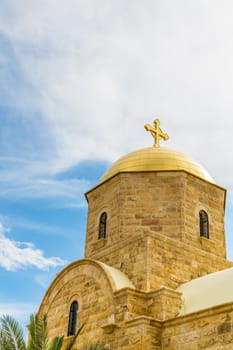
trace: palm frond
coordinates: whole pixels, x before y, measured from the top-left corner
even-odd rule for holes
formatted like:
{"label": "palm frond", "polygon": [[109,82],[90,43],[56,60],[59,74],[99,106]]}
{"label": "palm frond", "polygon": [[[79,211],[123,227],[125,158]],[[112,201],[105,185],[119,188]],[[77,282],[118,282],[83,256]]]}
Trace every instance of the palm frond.
{"label": "palm frond", "polygon": [[63,342],[64,337],[63,336],[61,337],[56,337],[53,339],[51,344],[48,350],[60,350],[62,348]]}
{"label": "palm frond", "polygon": [[12,317],[8,315],[6,315],[0,318],[1,327],[0,328],[0,349],[3,350],[24,350],[26,349],[26,345],[23,332],[18,322]]}
{"label": "palm frond", "polygon": [[46,350],[47,348],[48,343],[47,330],[47,319],[45,314],[42,318],[37,314],[32,314],[30,317],[30,323],[28,327],[29,331],[29,337],[28,350]]}
{"label": "palm frond", "polygon": [[75,335],[70,341],[67,345],[65,349],[66,350],[71,350],[77,338],[81,332],[84,326],[84,324],[82,324],[79,328]]}
{"label": "palm frond", "polygon": [[44,314],[41,320],[41,343],[42,347],[41,348],[42,350],[46,350],[47,349],[48,341],[48,335],[47,320],[47,316],[45,315]]}

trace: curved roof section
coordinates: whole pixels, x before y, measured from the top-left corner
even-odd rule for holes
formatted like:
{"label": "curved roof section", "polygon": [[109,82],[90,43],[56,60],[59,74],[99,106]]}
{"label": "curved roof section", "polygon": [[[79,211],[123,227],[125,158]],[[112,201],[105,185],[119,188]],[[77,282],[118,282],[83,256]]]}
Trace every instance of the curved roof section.
{"label": "curved roof section", "polygon": [[73,279],[77,275],[85,275],[92,278],[96,279],[101,283],[100,277],[107,280],[111,290],[113,292],[117,291],[124,288],[136,289],[132,282],[124,273],[119,270],[101,262],[96,260],[88,259],[82,259],[73,262],[67,266],[57,274],[55,278],[47,290],[42,300],[41,304],[39,308],[39,312],[44,306],[48,304],[46,301],[49,300],[51,301],[60,290],[64,288],[64,284]]}
{"label": "curved roof section", "polygon": [[161,147],[162,148],[149,147],[132,152],[124,156],[118,160],[108,169],[98,183],[100,184],[109,179],[115,175],[119,173],[126,172],[135,172],[158,171],[185,171],[191,174],[210,182],[215,183],[213,179],[203,166],[196,162],[191,158],[183,153],[177,151],[169,148]]}
{"label": "curved roof section", "polygon": [[108,265],[101,262],[97,262],[100,264],[111,279],[113,281],[115,288],[115,290],[119,290],[125,288],[130,288],[135,289],[135,287],[133,284],[125,274],[121,271]]}
{"label": "curved roof section", "polygon": [[225,270],[216,272],[193,280],[184,284],[177,288],[177,291],[181,292],[182,296],[183,304],[180,312],[180,316],[195,312],[226,303],[233,302],[233,267]]}

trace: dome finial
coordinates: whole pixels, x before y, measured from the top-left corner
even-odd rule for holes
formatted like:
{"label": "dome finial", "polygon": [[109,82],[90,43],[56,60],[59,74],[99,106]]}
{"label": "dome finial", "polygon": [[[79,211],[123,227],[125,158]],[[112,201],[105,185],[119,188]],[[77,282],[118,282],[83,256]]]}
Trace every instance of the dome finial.
{"label": "dome finial", "polygon": [[144,126],[147,131],[151,131],[150,132],[154,139],[154,145],[152,145],[156,148],[159,148],[160,146],[160,139],[163,139],[165,141],[169,139],[169,135],[164,133],[163,132],[160,127],[160,121],[159,119],[155,119],[154,122],[154,127],[149,124],[147,124]]}

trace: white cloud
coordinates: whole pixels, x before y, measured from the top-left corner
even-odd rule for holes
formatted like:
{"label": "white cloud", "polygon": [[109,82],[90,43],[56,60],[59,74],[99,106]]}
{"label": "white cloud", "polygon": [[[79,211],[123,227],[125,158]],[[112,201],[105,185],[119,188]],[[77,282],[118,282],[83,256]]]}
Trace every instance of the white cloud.
{"label": "white cloud", "polygon": [[80,202],[79,196],[85,191],[83,190],[88,188],[87,186],[88,182],[79,180],[57,180],[46,178],[38,179],[33,178],[29,179],[22,179],[15,184],[15,186],[8,186],[4,188],[4,185],[0,189],[0,196],[5,197],[9,197],[13,196],[16,198],[52,198],[57,197],[71,199],[75,200]]}
{"label": "white cloud", "polygon": [[[62,236],[67,237],[68,234],[70,234],[67,228],[62,228],[58,226],[55,226],[47,225],[42,222],[36,222],[31,220],[27,218],[23,218],[15,215],[6,216],[4,215],[0,215],[0,222],[1,222],[3,227],[4,227],[5,232],[9,232],[13,229],[15,228],[19,228],[36,232],[39,232],[39,234],[46,235]],[[7,229],[7,227],[9,227],[12,229]]]}
{"label": "white cloud", "polygon": [[[112,161],[127,151],[153,144],[142,128],[146,122],[152,122],[155,116],[161,118],[163,127],[171,136],[170,145],[186,152],[205,165],[214,177],[225,186],[233,187],[232,177],[227,174],[233,174],[233,156],[228,152],[231,147],[231,131],[233,127],[232,113],[233,69],[232,65],[233,53],[232,39],[233,25],[231,15],[233,9],[232,0],[225,0],[224,5],[215,0],[188,2],[184,0],[178,0],[175,7],[173,0],[147,0],[143,2],[137,1],[101,1],[97,4],[94,0],[76,1],[72,0],[65,4],[62,0],[23,2],[18,3],[4,2],[4,10],[0,16],[0,31],[11,49],[16,69],[20,71],[21,88],[7,80],[4,85],[8,85],[8,103],[24,110],[24,118],[32,119],[37,117],[32,113],[27,114],[27,108],[34,109],[43,115],[43,122],[39,131],[52,140],[45,161],[45,154],[39,162],[32,161],[31,166],[25,169],[29,172],[40,173],[43,167],[44,174],[57,173],[76,164],[83,159],[104,159]],[[25,193],[33,192],[34,186],[29,180]],[[47,195],[38,180],[38,189],[42,195]],[[11,188],[19,194],[21,190]],[[32,137],[37,137],[35,130]],[[38,157],[42,155],[38,149]],[[6,56],[10,55],[6,49]]]}
{"label": "white cloud", "polygon": [[0,266],[8,271],[12,271],[33,266],[39,269],[45,270],[57,266],[63,265],[67,262],[57,257],[46,258],[41,250],[35,248],[33,244],[28,242],[18,242],[10,239],[6,237],[7,231],[0,223]]}
{"label": "white cloud", "polygon": [[47,273],[45,274],[40,273],[42,274],[36,274],[34,277],[35,281],[37,284],[45,289],[47,289],[52,280],[53,280],[54,276],[53,274],[52,276]]}
{"label": "white cloud", "polygon": [[5,198],[12,198],[16,199],[23,198],[31,199],[34,198],[40,199],[41,198],[53,198],[60,199],[59,204],[66,207],[83,207],[86,205],[83,193],[87,191],[92,186],[91,182],[84,179],[59,179],[53,176],[52,175],[53,171],[49,165],[45,162],[27,161],[27,160],[11,158],[10,160],[5,157],[0,157],[1,168],[0,187],[0,197]]}

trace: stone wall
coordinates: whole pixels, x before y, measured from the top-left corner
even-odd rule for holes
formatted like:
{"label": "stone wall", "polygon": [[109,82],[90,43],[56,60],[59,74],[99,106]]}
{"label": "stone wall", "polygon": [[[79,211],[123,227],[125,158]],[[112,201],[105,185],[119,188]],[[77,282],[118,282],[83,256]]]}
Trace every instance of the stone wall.
{"label": "stone wall", "polygon": [[[226,261],[225,237],[224,228],[225,190],[215,185],[184,172],[172,172],[129,173],[120,174],[111,179],[87,193],[89,208],[85,256],[91,258],[102,261],[123,271],[133,282],[137,288],[146,291],[152,291],[164,286],[171,288],[175,288],[180,284],[203,275],[230,267],[232,263]],[[209,219],[210,239],[200,237],[199,218],[199,210],[204,210],[208,213]],[[107,239],[98,240],[98,231],[99,217],[104,210],[108,214],[107,228]]]}
{"label": "stone wall", "polygon": [[184,317],[182,317],[165,322],[163,326],[162,334],[161,349],[166,350],[231,350],[233,346],[233,329],[232,325],[233,315],[233,305],[230,303],[200,312],[197,312]]}
{"label": "stone wall", "polygon": [[56,278],[46,293],[39,310],[39,315],[47,314],[48,322],[48,334],[50,339],[58,335],[65,336],[67,341],[70,339],[67,336],[68,322],[70,305],[74,300],[78,301],[78,326],[85,324],[84,330],[79,338],[79,346],[83,345],[89,342],[103,341],[103,332],[101,326],[108,323],[112,318],[114,314],[113,292],[111,284],[102,269],[94,262],[82,260],[70,265],[61,272]]}

